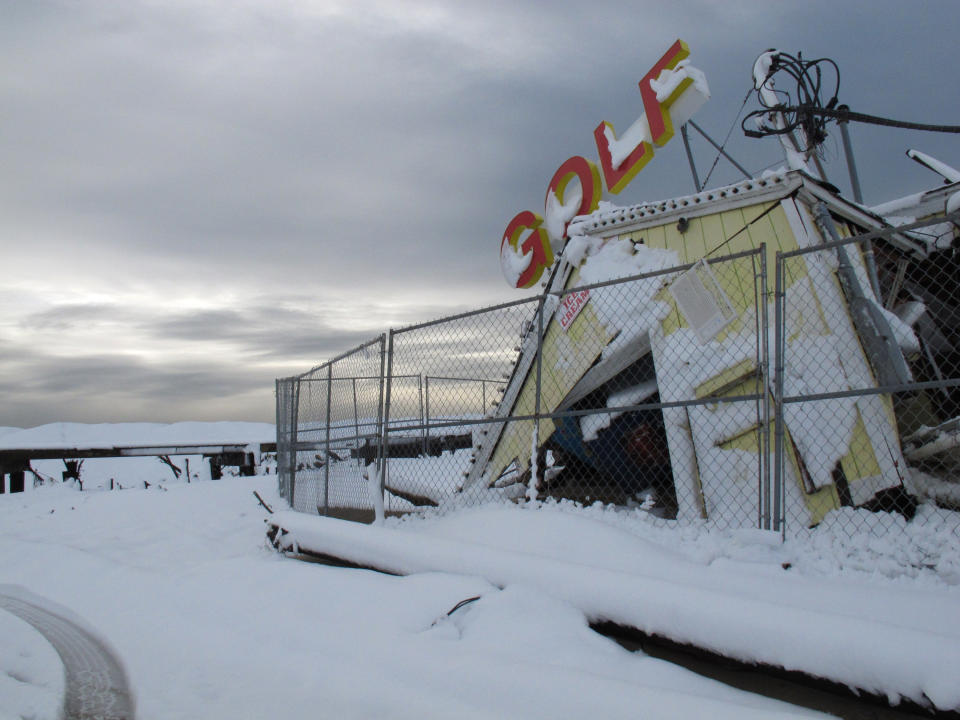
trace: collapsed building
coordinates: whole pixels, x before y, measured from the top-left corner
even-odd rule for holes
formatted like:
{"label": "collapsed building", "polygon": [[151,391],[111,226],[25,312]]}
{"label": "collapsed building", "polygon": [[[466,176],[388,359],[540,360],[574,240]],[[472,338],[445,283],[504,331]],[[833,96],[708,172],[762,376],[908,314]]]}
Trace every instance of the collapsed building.
{"label": "collapsed building", "polygon": [[[833,98],[821,98],[821,64],[839,74],[829,59],[808,61],[772,50],[761,54],[754,65],[754,85],[761,107],[744,118],[744,133],[779,137],[786,166],[754,178],[711,140],[716,150],[743,171],[745,181],[703,190],[686,137],[694,115],[710,96],[704,73],[689,65],[690,49],[678,39],[639,82],[644,114],[618,136],[605,120],[594,129],[597,160],[571,156],[558,167],[547,187],[543,214],[526,210],[514,215],[500,241],[500,265],[509,284],[522,289],[544,284],[511,355],[503,325],[533,306],[522,301],[391,331],[304,374],[278,381],[278,449],[282,491],[296,508],[326,514],[361,510],[364,518],[439,506],[546,497],[639,506],[667,519],[717,521],[728,527],[811,527],[839,508],[854,507],[914,514],[918,497],[960,510],[960,309],[958,239],[960,172],[920,152],[907,153],[945,181],[939,187],[875,207],[863,204],[845,127],[851,114]],[[675,134],[682,134],[697,193],[685,197],[618,207],[600,199],[625,188]],[[844,198],[817,161],[828,117],[839,120],[854,199]],[[772,83],[779,72],[798,82],[796,104]],[[485,393],[495,386],[503,394],[491,412]],[[442,463],[417,464],[450,451]],[[468,397],[481,398],[479,414]]]}
{"label": "collapsed building", "polygon": [[[533,453],[529,423],[491,423],[485,431],[464,487],[528,485],[555,497],[623,503],[639,500],[644,489],[667,518],[707,518],[721,504],[751,518],[762,512],[757,484],[764,472],[764,457],[777,434],[783,444],[782,490],[785,513],[806,526],[818,523],[828,511],[845,505],[909,508],[908,461],[947,453],[953,444],[935,431],[957,415],[958,389],[946,381],[960,370],[955,222],[937,221],[960,186],[957,182],[872,210],[842,198],[835,188],[798,170],[778,173],[678,199],[622,208],[606,207],[571,223],[568,242],[548,284],[549,301],[527,331],[521,354],[493,419],[539,415]],[[816,401],[773,407],[775,343],[781,343],[780,397],[816,396]],[[782,277],[775,284],[772,277],[778,254],[802,253],[781,261]],[[624,276],[640,276],[634,283],[595,285]],[[845,246],[838,241],[871,233],[876,237]],[[918,229],[896,229],[920,221]],[[612,407],[606,414],[585,411]]]}

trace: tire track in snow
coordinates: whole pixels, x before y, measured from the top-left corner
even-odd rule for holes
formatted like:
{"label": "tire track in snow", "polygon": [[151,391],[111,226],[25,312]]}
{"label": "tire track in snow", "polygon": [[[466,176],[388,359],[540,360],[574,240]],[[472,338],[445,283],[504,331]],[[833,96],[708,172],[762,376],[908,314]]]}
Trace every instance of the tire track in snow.
{"label": "tire track in snow", "polygon": [[0,592],[0,607],[28,622],[48,640],[61,657],[66,673],[66,691],[64,705],[65,720],[134,720],[134,705],[122,664],[102,642],[88,631],[71,621],[23,597]]}

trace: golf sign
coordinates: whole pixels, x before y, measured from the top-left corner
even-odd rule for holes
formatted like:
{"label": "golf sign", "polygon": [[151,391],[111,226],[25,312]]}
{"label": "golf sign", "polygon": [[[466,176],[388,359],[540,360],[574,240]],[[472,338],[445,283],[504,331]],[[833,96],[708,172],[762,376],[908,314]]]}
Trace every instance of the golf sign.
{"label": "golf sign", "polygon": [[598,158],[595,162],[576,155],[563,162],[554,174],[547,188],[543,215],[527,210],[518,213],[508,224],[501,241],[501,268],[508,283],[517,288],[529,288],[539,281],[544,271],[553,264],[555,255],[561,251],[567,238],[567,228],[572,218],[595,211],[604,192],[619,194],[654,157],[654,146],[662,147],[673,137],[675,129],[690,119],[709,97],[709,91],[704,74],[688,64],[689,48],[683,40],[677,40],[638,83],[644,112],[621,136],[617,136],[611,123],[603,121],[593,130]]}

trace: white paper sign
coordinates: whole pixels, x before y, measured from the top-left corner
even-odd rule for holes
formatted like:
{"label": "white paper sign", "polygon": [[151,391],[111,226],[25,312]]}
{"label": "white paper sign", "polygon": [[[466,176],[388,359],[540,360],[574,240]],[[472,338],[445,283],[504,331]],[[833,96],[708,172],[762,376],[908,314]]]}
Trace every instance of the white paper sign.
{"label": "white paper sign", "polygon": [[685,272],[670,285],[669,290],[684,317],[696,334],[701,343],[708,343],[738,316],[729,299],[716,279],[705,260],[702,259]]}

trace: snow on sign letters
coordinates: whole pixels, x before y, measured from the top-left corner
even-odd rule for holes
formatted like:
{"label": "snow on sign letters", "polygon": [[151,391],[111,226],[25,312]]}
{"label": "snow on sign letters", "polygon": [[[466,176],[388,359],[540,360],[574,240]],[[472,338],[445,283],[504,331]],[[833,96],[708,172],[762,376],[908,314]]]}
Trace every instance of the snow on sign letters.
{"label": "snow on sign letters", "polygon": [[644,113],[618,138],[611,123],[602,120],[593,132],[599,161],[595,162],[576,155],[563,162],[554,174],[547,188],[543,215],[525,209],[510,219],[500,244],[501,269],[507,282],[516,288],[529,288],[539,281],[545,269],[553,264],[555,255],[562,251],[569,223],[574,217],[591,213],[598,208],[604,189],[613,194],[621,192],[654,156],[654,146],[662,147],[674,136],[674,127],[685,124],[710,97],[705,74],[688,64],[689,48],[685,42],[678,39],[640,80],[639,87]]}
{"label": "snow on sign letters", "polygon": [[568,330],[573,321],[579,314],[590,298],[590,290],[582,290],[568,294],[563,297],[556,313],[560,325],[564,331]]}
{"label": "snow on sign letters", "polygon": [[683,315],[694,331],[701,343],[705,344],[713,339],[724,328],[736,318],[737,314],[730,301],[711,271],[705,260],[701,259],[679,277],[670,285],[669,290]]}

